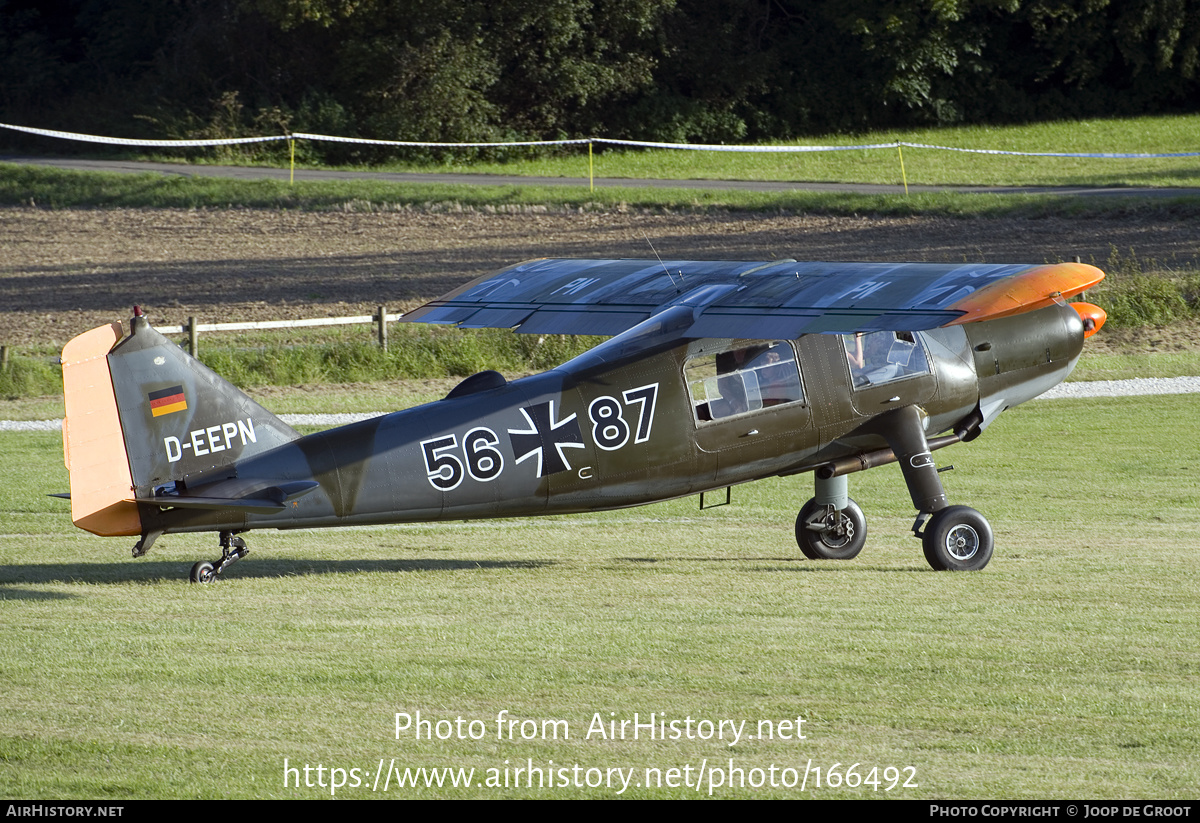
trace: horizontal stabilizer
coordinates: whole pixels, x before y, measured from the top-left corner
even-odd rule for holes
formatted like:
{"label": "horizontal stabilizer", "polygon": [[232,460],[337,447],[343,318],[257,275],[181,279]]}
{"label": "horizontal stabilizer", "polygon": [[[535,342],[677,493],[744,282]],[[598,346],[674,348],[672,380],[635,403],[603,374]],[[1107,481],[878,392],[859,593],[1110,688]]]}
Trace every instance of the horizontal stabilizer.
{"label": "horizontal stabilizer", "polygon": [[253,492],[236,496],[218,496],[169,492],[149,497],[135,497],[136,502],[167,508],[171,507],[213,510],[232,510],[268,514],[287,509],[287,504],[303,496],[319,486],[316,481],[293,481],[270,486],[256,488]]}

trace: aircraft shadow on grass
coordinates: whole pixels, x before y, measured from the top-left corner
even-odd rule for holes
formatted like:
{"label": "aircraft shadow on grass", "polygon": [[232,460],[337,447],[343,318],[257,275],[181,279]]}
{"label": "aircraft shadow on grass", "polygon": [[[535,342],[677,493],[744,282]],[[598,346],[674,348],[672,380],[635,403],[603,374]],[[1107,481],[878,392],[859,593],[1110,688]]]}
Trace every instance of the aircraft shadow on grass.
{"label": "aircraft shadow on grass", "polygon": [[[180,563],[171,561],[150,561],[131,565],[127,563],[76,563],[7,565],[0,572],[0,599],[36,599],[78,596],[60,592],[42,592],[18,588],[22,586],[44,584],[112,584],[174,582],[180,579]],[[514,561],[449,559],[321,560],[295,559],[274,557],[264,559],[259,563],[241,567],[231,577],[268,579],[320,575],[343,575],[369,573],[438,572],[533,569],[554,567],[558,562],[551,560],[528,560]],[[27,592],[28,596],[13,596],[18,592]]]}
{"label": "aircraft shadow on grass", "polygon": [[[135,565],[124,563],[42,563],[5,566],[0,572],[0,600],[56,600],[83,597],[79,593],[36,590],[28,586],[51,584],[122,585],[130,583],[174,583],[180,579],[180,563],[172,561],[144,561]],[[454,559],[368,560],[311,560],[274,557],[229,573],[231,578],[260,579],[376,573],[423,573],[502,570],[546,570],[565,565],[559,560],[527,560],[511,561]],[[664,555],[660,557],[613,557],[609,563],[642,566],[673,562],[726,564],[748,573],[777,572],[831,573],[925,572],[928,568],[916,565],[897,568],[863,564],[853,567],[815,563],[793,557],[705,557]]]}

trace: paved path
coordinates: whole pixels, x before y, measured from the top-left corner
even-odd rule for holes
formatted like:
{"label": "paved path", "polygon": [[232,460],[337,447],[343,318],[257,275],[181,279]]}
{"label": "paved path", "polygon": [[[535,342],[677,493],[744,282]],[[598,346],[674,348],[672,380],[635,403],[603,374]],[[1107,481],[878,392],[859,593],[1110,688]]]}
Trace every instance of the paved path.
{"label": "paved path", "polygon": [[[1178,377],[1174,378],[1138,378],[1114,381],[1085,381],[1061,384],[1034,399],[1054,399],[1200,393],[1200,377]],[[290,425],[308,425],[339,426],[383,415],[389,412],[309,414],[280,414],[282,420]],[[61,431],[62,421],[58,419],[49,420],[17,421],[0,420],[0,432]]]}
{"label": "paved path", "polygon": [[[155,173],[188,177],[221,177],[239,179],[262,179],[289,180],[289,170],[285,168],[196,165],[134,161],[113,161],[63,158],[0,156],[0,162],[29,165],[39,165],[67,169],[124,173]],[[904,185],[775,181],[699,180],[674,180],[596,177],[593,183],[598,187],[632,187],[745,190],[750,191],[800,191],[866,194],[904,194]],[[395,182],[509,186],[530,185],[553,186],[588,186],[587,177],[543,177],[483,174],[421,173],[296,169],[295,178],[301,181],[369,179]],[[939,186],[909,185],[910,193],[941,192],[1000,194],[1043,194],[1068,196],[1145,197],[1200,197],[1200,188],[1062,186],[1057,187]]]}

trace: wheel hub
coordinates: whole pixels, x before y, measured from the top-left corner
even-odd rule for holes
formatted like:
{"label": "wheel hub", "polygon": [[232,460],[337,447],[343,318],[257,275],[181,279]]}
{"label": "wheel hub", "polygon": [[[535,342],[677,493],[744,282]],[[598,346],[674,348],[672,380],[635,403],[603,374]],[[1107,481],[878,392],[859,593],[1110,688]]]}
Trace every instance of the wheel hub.
{"label": "wheel hub", "polygon": [[840,548],[850,543],[854,539],[855,530],[853,521],[843,513],[835,511],[813,521],[812,530],[820,533],[822,542],[831,548]]}
{"label": "wheel hub", "polygon": [[947,536],[946,547],[949,554],[958,561],[965,561],[971,559],[978,552],[980,545],[980,539],[978,533],[969,525],[961,524],[951,529]]}

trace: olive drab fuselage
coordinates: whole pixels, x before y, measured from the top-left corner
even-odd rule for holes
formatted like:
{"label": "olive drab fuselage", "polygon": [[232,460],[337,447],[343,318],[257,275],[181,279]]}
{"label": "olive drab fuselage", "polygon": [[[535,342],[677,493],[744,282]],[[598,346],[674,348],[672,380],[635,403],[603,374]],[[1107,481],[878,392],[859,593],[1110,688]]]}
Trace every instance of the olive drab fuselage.
{"label": "olive drab fuselage", "polygon": [[1098,306],[1064,302],[1102,280],[1103,272],[1085,265],[850,263],[567,259],[529,261],[478,279],[405,315],[406,321],[545,334],[596,334],[609,340],[551,371],[509,382],[494,371],[472,375],[440,401],[303,436],[157,332],[136,309],[127,336],[116,323],[77,336],[63,349],[65,459],[70,472],[72,520],[98,536],[141,535],[132,552],[139,557],[164,533],[218,531],[223,557],[193,566],[192,581],[209,582],[249,551],[240,534],[248,531],[561,514],[623,508],[719,489],[765,477],[813,473],[814,493],[796,517],[796,544],[811,559],[850,559],[863,549],[866,519],[848,493],[846,474],[897,461],[918,515],[913,527],[934,570],[981,570],[992,556],[992,528],[978,511],[948,501],[931,452],[978,436],[1003,410],[1037,396],[1065,379],[1105,315]]}
{"label": "olive drab fuselage", "polygon": [[[890,381],[856,387],[846,339],[840,335],[805,335],[794,341],[653,341],[651,354],[628,349],[620,337],[554,370],[301,438],[240,462],[227,474],[241,483],[315,480],[319,487],[272,514],[142,506],[143,524],[169,532],[307,527],[557,514],[620,508],[702,492],[767,476],[797,474],[842,456],[887,446],[879,434],[859,430],[883,410],[912,405],[920,407],[930,434],[946,430],[982,405],[1012,406],[1061,381],[1081,352],[1083,334],[1078,315],[1068,308],[1054,307],[1014,318],[912,333],[928,367]],[[701,419],[696,387],[687,383],[688,366],[707,356],[770,343],[789,349],[797,366],[799,396],[783,403],[739,410],[717,419]],[[165,436],[162,449],[169,457],[183,440],[214,459],[230,431],[235,444],[242,439],[237,428],[188,429],[185,423],[178,434]],[[230,427],[265,426],[249,412],[245,420],[228,421]],[[201,473],[201,487],[226,480]]]}

